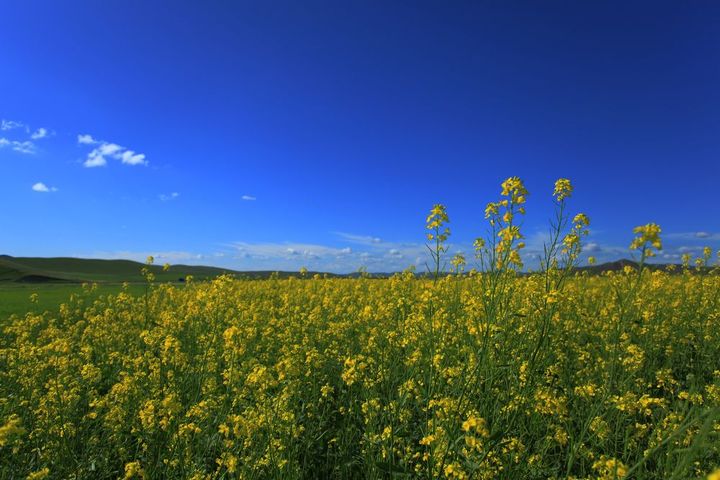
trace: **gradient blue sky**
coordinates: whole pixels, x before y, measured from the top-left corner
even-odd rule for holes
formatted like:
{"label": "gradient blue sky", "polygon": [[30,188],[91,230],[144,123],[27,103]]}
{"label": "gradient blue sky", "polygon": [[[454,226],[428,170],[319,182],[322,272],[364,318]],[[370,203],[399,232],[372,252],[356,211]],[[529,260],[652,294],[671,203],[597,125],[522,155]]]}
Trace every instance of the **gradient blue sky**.
{"label": "gradient blue sky", "polygon": [[667,262],[706,245],[720,248],[719,190],[720,150],[720,5],[716,2],[544,2],[292,1],[252,2],[40,1],[4,2],[0,22],[0,212],[3,218],[0,253],[22,256],[73,256],[140,259],[154,253],[161,262],[214,264],[240,269],[297,269],[390,271],[423,262],[424,219],[433,202],[446,203],[453,224],[452,249],[468,251],[473,238],[485,232],[484,204],[497,199],[500,181],[515,174],[523,178],[530,192],[525,228],[530,252],[540,247],[552,206],[550,196],[555,178],[570,177],[576,188],[571,207],[591,216],[591,252],[601,260],[626,257],[632,226],[653,221],[663,226]]}

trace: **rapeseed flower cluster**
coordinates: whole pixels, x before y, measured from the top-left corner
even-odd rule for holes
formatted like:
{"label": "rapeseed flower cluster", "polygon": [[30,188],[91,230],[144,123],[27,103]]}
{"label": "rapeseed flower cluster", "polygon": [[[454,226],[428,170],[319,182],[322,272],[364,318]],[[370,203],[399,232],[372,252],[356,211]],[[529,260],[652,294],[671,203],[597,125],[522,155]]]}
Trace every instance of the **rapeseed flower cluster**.
{"label": "rapeseed flower cluster", "polygon": [[633,232],[637,235],[630,245],[630,250],[640,250],[644,258],[655,256],[655,250],[662,250],[662,243],[660,237],[661,230],[660,226],[654,223],[649,223],[645,225],[634,227]]}

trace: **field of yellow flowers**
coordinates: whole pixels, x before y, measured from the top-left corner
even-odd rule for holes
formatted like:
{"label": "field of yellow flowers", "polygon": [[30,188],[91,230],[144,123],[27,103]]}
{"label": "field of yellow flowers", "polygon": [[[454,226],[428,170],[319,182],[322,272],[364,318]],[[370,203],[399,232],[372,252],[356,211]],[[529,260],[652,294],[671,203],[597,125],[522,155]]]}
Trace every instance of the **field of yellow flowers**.
{"label": "field of yellow flowers", "polygon": [[487,206],[491,234],[476,242],[478,270],[465,271],[465,258],[452,258],[453,275],[442,275],[449,232],[447,212],[438,204],[427,218],[433,275],[421,279],[409,271],[386,279],[274,278],[257,282],[226,277],[180,286],[152,285],[147,295],[116,294],[89,301],[77,294],[56,313],[16,315],[3,323],[0,339],[0,478],[146,478],[344,478],[667,479],[718,478],[720,462],[720,275],[710,267],[669,272],[644,269],[644,260],[661,247],[659,226],[638,227],[632,247],[640,253],[640,267],[594,277],[575,270],[589,221],[585,215],[567,216],[571,185],[557,182],[554,194],[558,213],[540,270],[520,275],[522,236],[516,219],[524,213],[526,191],[518,178],[504,182],[501,200]]}

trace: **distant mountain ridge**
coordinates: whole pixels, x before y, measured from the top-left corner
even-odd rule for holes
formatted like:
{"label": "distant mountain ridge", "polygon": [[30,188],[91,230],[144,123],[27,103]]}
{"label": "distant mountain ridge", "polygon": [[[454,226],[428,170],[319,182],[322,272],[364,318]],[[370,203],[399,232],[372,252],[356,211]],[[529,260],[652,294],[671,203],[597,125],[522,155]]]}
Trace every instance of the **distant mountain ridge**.
{"label": "distant mountain ridge", "polygon": [[[627,267],[638,268],[640,263],[627,259],[618,260],[597,265],[576,267],[576,271],[587,271],[592,274],[598,274],[610,271],[620,271]],[[682,264],[662,263],[645,263],[644,268],[653,271],[663,270],[678,273],[682,271]],[[692,271],[696,271],[705,273],[711,268],[691,266],[688,268]]]}
{"label": "distant mountain ridge", "polygon": [[[278,271],[240,271],[212,266],[172,265],[166,272],[161,265],[148,266],[139,262],[127,260],[88,259],[68,257],[14,257],[0,254],[0,283],[8,282],[21,283],[79,283],[92,282],[101,283],[144,282],[141,272],[143,267],[148,267],[159,282],[183,282],[188,275],[197,280],[206,280],[225,274],[230,274],[240,278],[259,279],[268,278],[274,275],[280,278],[299,277],[300,272]],[[598,265],[578,267],[576,271],[587,271],[592,274],[598,274],[609,271],[620,271],[626,266],[637,267],[637,263],[626,258]],[[334,278],[358,278],[361,273],[338,274],[309,271],[306,276],[319,274]],[[652,270],[667,269],[670,264],[646,264],[647,268]],[[386,278],[394,273],[375,273],[368,275],[374,278]],[[422,272],[416,276],[426,276]]]}

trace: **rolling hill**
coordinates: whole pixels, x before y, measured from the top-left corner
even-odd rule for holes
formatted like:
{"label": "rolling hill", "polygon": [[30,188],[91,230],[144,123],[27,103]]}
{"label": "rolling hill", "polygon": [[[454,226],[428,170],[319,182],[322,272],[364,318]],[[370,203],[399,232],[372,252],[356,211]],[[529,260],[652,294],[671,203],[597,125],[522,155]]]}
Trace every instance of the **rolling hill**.
{"label": "rolling hill", "polygon": [[[116,260],[86,259],[63,257],[48,258],[36,257],[13,257],[5,255],[0,255],[0,282],[33,283],[75,283],[92,282],[103,283],[140,282],[144,281],[140,271],[145,265],[141,263],[127,260]],[[238,272],[221,268],[202,266],[172,265],[168,271],[164,271],[162,266],[154,265],[149,267],[155,275],[157,280],[163,282],[172,282],[183,281],[186,276],[191,275],[197,279],[203,279],[212,278],[226,273],[241,274]]]}

